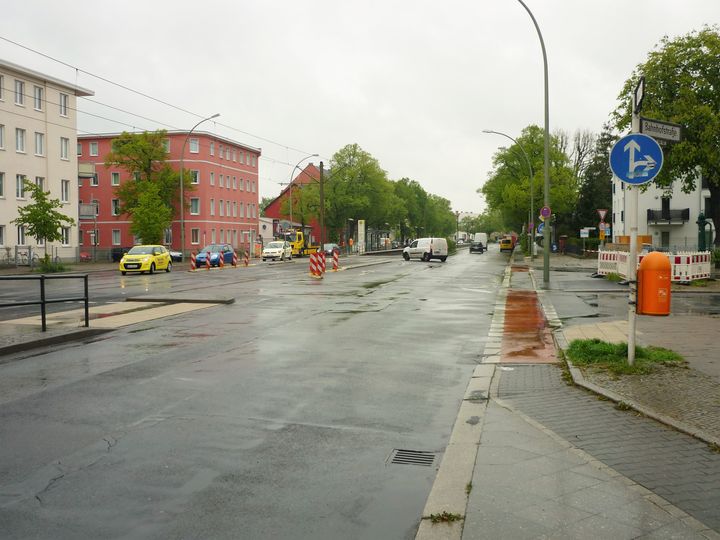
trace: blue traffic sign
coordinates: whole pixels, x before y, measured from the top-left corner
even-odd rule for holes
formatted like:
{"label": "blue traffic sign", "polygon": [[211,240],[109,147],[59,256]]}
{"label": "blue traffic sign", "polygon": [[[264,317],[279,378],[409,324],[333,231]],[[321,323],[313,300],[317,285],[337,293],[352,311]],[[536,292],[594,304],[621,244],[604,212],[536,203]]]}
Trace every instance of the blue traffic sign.
{"label": "blue traffic sign", "polygon": [[537,228],[537,232],[538,234],[542,234],[544,230],[545,225],[544,221],[543,223],[540,223]]}
{"label": "blue traffic sign", "polygon": [[635,133],[621,138],[611,149],[609,162],[613,173],[622,181],[626,183],[638,185],[650,182],[660,172],[663,162],[663,151],[655,139],[643,134]]}

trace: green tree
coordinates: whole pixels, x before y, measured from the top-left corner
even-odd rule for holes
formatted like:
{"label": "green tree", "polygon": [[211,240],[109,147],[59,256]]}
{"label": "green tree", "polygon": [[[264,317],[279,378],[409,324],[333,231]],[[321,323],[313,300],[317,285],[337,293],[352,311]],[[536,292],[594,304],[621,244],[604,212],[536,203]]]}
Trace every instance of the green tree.
{"label": "green tree", "polygon": [[[683,128],[683,141],[665,147],[663,168],[654,181],[660,187],[670,187],[675,180],[681,182],[683,191],[690,192],[695,189],[699,170],[706,181],[711,195],[709,214],[715,224],[720,224],[720,91],[720,63],[720,34],[717,26],[711,26],[675,39],[664,37],[656,49],[649,53],[646,61],[638,65],[619,95],[620,104],[614,112],[615,127],[620,131],[626,130],[631,122],[631,100],[635,86],[641,76],[645,76],[645,92],[642,115],[660,120],[681,124]],[[720,246],[720,235],[715,235],[715,246]]]}
{"label": "green tree", "polygon": [[25,232],[39,241],[44,239],[45,261],[49,261],[49,255],[47,249],[48,242],[60,241],[62,237],[62,228],[76,224],[74,219],[56,210],[63,206],[60,200],[49,198],[50,192],[44,192],[41,187],[24,177],[23,180],[26,191],[30,192],[31,197],[34,202],[23,206],[18,206],[18,217],[10,222],[25,227]]}
{"label": "green tree", "polygon": [[[533,195],[533,204],[536,215],[543,204],[544,194],[544,181],[543,174],[544,152],[543,130],[537,126],[533,125],[527,127],[510,147],[500,149],[493,158],[494,169],[485,183],[478,191],[483,194],[490,210],[501,213],[501,220],[506,227],[520,230],[523,224],[527,223],[530,206],[530,196],[531,190]],[[576,202],[578,179],[574,173],[571,161],[561,147],[563,140],[558,134],[551,137],[550,160],[550,199],[553,211],[557,215],[559,224],[570,219]],[[531,180],[529,176],[529,168],[525,159],[526,154],[534,174]],[[532,190],[529,187],[532,180]],[[525,154],[520,148],[521,144]]]}
{"label": "green tree", "polygon": [[137,202],[133,210],[133,218],[130,229],[133,234],[141,238],[144,244],[159,244],[163,243],[164,235],[165,230],[170,226],[172,219],[172,209],[165,204],[161,197],[159,192],[160,188],[158,184],[153,182],[144,182],[139,185]]}
{"label": "green tree", "polygon": [[[159,205],[169,209],[171,217],[168,224],[179,207],[178,203],[180,186],[179,171],[174,170],[166,161],[167,153],[165,149],[166,131],[161,130],[153,132],[133,133],[123,132],[119,137],[113,140],[112,150],[105,158],[105,167],[117,166],[130,173],[131,180],[126,181],[116,188],[115,192],[120,201],[120,213],[129,214],[133,223],[146,213],[136,213],[141,194],[145,193],[144,184],[149,182],[158,185],[157,194],[159,198]],[[184,197],[193,189],[191,171],[185,170],[183,179]],[[188,201],[182,202],[187,209]],[[142,224],[137,225],[143,229]]]}
{"label": "green tree", "polygon": [[[617,138],[611,131],[609,127],[605,126],[600,136],[596,139],[594,148],[588,159],[587,164],[581,174],[577,205],[572,224],[573,230],[578,230],[582,227],[595,225],[599,220],[598,209],[611,209],[612,195],[611,186],[612,172],[609,165],[609,153]],[[611,223],[612,215],[608,215],[605,219],[606,222]]]}

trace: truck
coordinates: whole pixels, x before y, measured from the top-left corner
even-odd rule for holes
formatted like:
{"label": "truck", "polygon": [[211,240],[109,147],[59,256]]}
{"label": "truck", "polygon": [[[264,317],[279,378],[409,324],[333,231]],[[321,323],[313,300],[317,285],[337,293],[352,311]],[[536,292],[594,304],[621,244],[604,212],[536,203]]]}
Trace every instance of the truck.
{"label": "truck", "polygon": [[284,239],[290,243],[292,250],[292,257],[299,257],[320,251],[320,246],[311,244],[309,236],[307,233],[309,228],[304,231],[301,229],[289,229],[284,232]]}
{"label": "truck", "polygon": [[478,233],[474,233],[472,241],[476,242],[480,242],[484,245],[482,246],[487,246],[488,240],[487,233],[477,232]]}

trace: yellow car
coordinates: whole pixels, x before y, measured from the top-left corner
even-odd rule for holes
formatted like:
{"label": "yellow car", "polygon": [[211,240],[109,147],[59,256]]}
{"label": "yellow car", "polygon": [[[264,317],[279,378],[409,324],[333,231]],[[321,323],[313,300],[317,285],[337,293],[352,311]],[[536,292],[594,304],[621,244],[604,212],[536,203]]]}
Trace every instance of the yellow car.
{"label": "yellow car", "polygon": [[124,276],[128,271],[144,273],[146,271],[152,274],[157,270],[164,270],[169,273],[172,269],[172,260],[169,252],[163,245],[138,245],[131,248],[122,258],[119,264],[119,269]]}
{"label": "yellow car", "polygon": [[502,238],[499,242],[499,249],[501,252],[505,250],[510,251],[512,251],[514,246],[511,238]]}

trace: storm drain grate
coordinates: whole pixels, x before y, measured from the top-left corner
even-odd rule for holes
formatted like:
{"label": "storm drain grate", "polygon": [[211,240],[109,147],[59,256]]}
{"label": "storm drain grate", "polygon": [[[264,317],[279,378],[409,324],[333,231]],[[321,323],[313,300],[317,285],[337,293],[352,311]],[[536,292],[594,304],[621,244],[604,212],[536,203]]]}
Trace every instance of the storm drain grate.
{"label": "storm drain grate", "polygon": [[399,449],[394,449],[390,457],[389,462],[392,464],[402,464],[415,465],[429,467],[433,465],[436,457],[436,453],[413,450]]}

